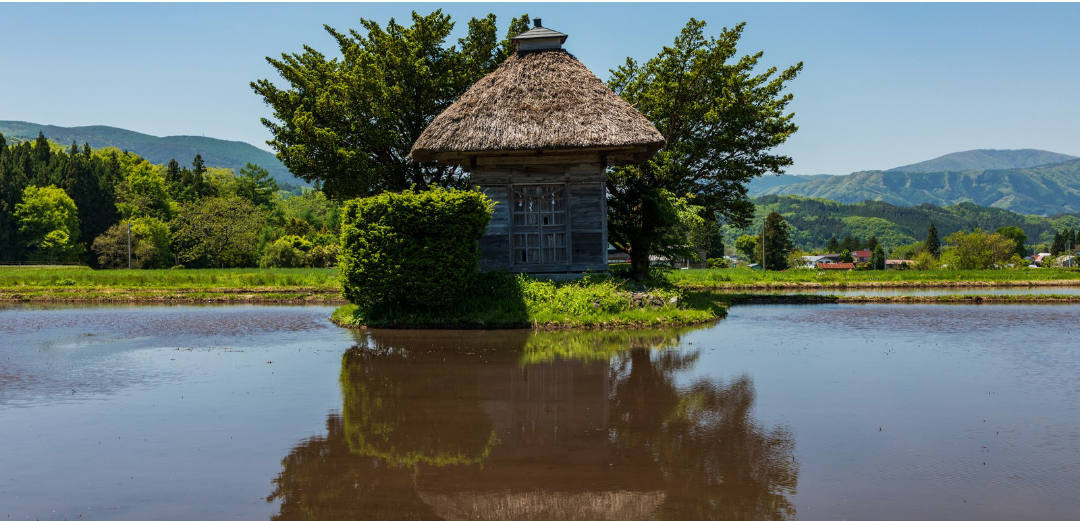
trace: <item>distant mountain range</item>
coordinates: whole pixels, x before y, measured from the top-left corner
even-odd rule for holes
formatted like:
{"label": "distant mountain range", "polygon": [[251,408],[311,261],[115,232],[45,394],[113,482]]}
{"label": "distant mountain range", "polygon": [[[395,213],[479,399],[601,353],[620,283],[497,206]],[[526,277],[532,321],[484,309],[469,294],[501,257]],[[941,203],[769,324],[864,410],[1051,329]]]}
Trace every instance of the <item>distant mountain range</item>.
{"label": "distant mountain range", "polygon": [[1026,233],[1029,245],[1050,243],[1056,233],[1067,228],[1079,229],[1081,220],[1077,214],[1061,214],[1049,217],[1020,214],[1006,210],[967,203],[944,207],[925,203],[914,206],[900,206],[878,201],[873,201],[848,204],[828,200],[807,198],[798,196],[778,196],[770,195],[755,199],[755,218],[746,229],[727,228],[725,242],[732,245],[741,234],[756,234],[769,213],[775,211],[781,214],[791,227],[791,236],[797,247],[807,250],[823,247],[831,236],[841,239],[850,235],[864,241],[874,235],[885,248],[889,249],[924,240],[929,226],[933,220],[941,241],[956,231],[970,231],[977,227],[990,231],[1006,226],[1017,226]]}
{"label": "distant mountain range", "polygon": [[237,171],[248,162],[265,168],[279,184],[307,185],[307,183],[293,176],[283,164],[272,154],[247,143],[197,136],[175,136],[159,137],[114,127],[102,126],[64,127],[17,121],[0,121],[0,131],[10,142],[34,140],[40,131],[50,140],[67,146],[74,141],[79,144],[89,143],[92,148],[114,147],[136,153],[155,164],[164,164],[174,158],[183,166],[190,166],[195,154],[201,154],[207,166],[230,168]]}
{"label": "distant mountain range", "polygon": [[775,176],[757,179],[749,183],[748,192],[753,197],[772,195],[796,195],[850,203],[866,201],[881,201],[900,206],[912,206],[926,203],[947,206],[968,202],[1030,215],[1076,214],[1081,212],[1081,166],[1077,157],[1038,150],[975,150],[951,154],[927,161],[883,171],[866,171],[843,175]]}

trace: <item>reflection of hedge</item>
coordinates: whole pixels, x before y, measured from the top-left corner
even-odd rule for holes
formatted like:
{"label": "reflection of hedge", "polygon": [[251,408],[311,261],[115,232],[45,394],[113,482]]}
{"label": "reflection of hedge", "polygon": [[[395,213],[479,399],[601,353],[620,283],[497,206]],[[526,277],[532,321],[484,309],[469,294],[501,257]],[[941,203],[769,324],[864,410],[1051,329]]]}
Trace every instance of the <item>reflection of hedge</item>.
{"label": "reflection of hedge", "polygon": [[347,202],[343,211],[340,263],[344,297],[363,308],[405,312],[436,309],[453,303],[475,279],[479,256],[478,241],[484,233],[494,204],[479,192],[436,189],[420,192],[385,193],[377,196]]}
{"label": "reflection of hedge", "polygon": [[343,397],[343,415],[346,438],[353,454],[379,458],[391,464],[411,466],[420,463],[436,466],[480,464],[487,456],[496,442],[496,435],[490,419],[480,407],[475,371],[469,368],[449,366],[444,363],[445,355],[407,356],[399,352],[377,352],[362,348],[352,348],[343,357],[340,381]]}
{"label": "reflection of hedge", "polygon": [[663,331],[592,331],[570,332],[537,332],[530,336],[520,358],[521,365],[553,362],[558,359],[586,362],[607,361],[613,356],[636,348],[661,349],[672,347],[679,343],[679,330],[665,330]]}

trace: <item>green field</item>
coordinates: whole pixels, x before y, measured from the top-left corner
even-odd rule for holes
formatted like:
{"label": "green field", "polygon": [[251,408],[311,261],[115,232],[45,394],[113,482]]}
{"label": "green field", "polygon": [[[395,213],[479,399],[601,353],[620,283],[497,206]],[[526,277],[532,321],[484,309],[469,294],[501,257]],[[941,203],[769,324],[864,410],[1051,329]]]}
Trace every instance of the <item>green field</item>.
{"label": "green field", "polygon": [[680,288],[700,290],[719,289],[790,288],[924,287],[1013,286],[1068,285],[1081,283],[1078,269],[971,270],[946,270],[826,271],[803,269],[778,272],[770,271],[758,271],[745,268],[718,269],[667,270],[658,272],[658,277]]}
{"label": "green field", "polygon": [[17,301],[135,301],[296,302],[341,302],[336,269],[297,268],[293,269],[257,269],[141,270],[93,270],[83,267],[6,267],[0,267],[0,300]]}

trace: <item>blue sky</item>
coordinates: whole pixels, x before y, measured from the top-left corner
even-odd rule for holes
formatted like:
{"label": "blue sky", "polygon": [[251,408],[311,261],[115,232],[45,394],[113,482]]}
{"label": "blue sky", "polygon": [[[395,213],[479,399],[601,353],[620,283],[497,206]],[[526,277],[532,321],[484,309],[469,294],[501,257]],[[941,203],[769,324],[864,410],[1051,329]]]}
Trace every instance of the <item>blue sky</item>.
{"label": "blue sky", "polygon": [[277,77],[263,57],[302,51],[305,43],[330,56],[337,48],[322,26],[355,29],[361,16],[385,24],[391,17],[406,23],[412,10],[425,13],[441,7],[463,28],[470,17],[496,13],[502,33],[510,17],[523,13],[544,18],[544,25],[570,35],[565,47],[603,79],[629,56],[644,62],[670,42],[691,16],[708,21],[707,33],[747,21],[740,54],[764,51],[762,65],[784,67],[803,60],[805,70],[790,86],[799,132],[778,150],[794,157],[793,174],[842,173],[870,169],[885,169],[973,148],[1035,148],[1081,156],[1081,3],[866,4],[862,3],[604,3],[504,3],[358,3],[306,4],[273,3],[35,4],[0,4],[0,118],[66,126],[110,125],[155,135],[200,135],[248,142],[266,149],[269,134],[258,121],[271,113],[248,85],[253,79]]}

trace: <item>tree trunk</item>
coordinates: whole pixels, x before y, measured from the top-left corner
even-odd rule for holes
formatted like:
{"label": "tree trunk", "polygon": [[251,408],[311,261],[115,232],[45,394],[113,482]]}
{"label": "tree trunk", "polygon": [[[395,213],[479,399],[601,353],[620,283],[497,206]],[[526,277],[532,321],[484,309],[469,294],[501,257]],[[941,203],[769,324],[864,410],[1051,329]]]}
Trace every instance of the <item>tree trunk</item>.
{"label": "tree trunk", "polygon": [[649,271],[649,259],[648,248],[633,244],[630,249],[631,265],[631,278],[637,281],[641,281],[648,277]]}

